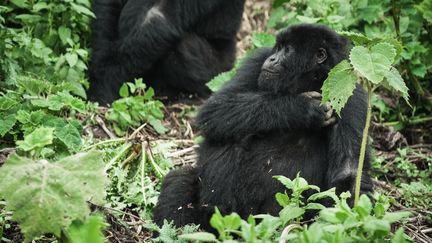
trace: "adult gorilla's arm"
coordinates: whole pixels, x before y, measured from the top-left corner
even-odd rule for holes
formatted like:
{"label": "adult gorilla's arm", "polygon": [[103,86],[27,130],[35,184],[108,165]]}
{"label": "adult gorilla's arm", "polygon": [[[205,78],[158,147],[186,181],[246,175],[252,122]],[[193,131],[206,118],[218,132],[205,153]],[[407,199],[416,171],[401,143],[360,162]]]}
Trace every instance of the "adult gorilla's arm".
{"label": "adult gorilla's arm", "polygon": [[[331,129],[329,135],[329,166],[326,178],[329,178],[328,187],[334,187],[338,188],[338,193],[346,191],[353,193],[359,157],[363,130],[366,122],[367,102],[366,97],[366,93],[362,87],[359,84],[341,112],[341,117]],[[364,167],[364,173],[362,179],[362,184],[361,188],[362,192],[368,192],[372,190],[372,183],[370,177],[367,173],[369,165],[369,148],[367,148]]]}
{"label": "adult gorilla's arm", "polygon": [[[96,19],[93,24],[92,57],[90,69],[90,78],[92,82],[89,92],[90,96],[105,103],[111,102],[113,98],[117,96],[117,92],[123,83],[141,75],[151,68],[153,64],[168,52],[180,39],[185,31],[198,21],[203,16],[227,0],[188,0],[184,1],[174,0],[163,0],[146,13],[143,13],[142,23],[137,24],[131,32],[126,36],[118,37],[118,31],[119,19],[120,13],[124,5],[125,0],[93,0],[93,8],[96,15]],[[139,18],[139,16],[130,16],[130,18]]]}
{"label": "adult gorilla's arm", "polygon": [[317,129],[321,128],[325,118],[325,109],[311,99],[301,95],[276,95],[272,93],[257,90],[257,82],[261,69],[263,63],[272,52],[268,49],[263,49],[258,51],[255,55],[244,63],[234,78],[222,89],[211,97],[200,109],[197,118],[197,123],[206,138],[213,140],[242,139],[244,136],[261,132],[275,131],[281,129],[299,129],[304,128]]}

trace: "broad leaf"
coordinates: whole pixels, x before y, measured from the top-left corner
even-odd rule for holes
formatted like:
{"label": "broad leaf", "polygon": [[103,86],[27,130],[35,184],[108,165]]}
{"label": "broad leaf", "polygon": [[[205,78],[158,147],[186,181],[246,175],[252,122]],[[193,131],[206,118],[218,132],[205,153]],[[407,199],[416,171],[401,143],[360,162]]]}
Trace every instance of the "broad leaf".
{"label": "broad leaf", "polygon": [[409,103],[409,97],[408,88],[405,83],[397,69],[392,67],[386,76],[386,80],[389,86],[395,90],[401,93],[402,97],[404,98],[407,103]]}
{"label": "broad leaf", "polygon": [[3,121],[0,124],[0,137],[2,137],[8,132],[12,129],[15,124],[17,119],[15,114],[10,114],[3,118],[2,117]]}
{"label": "broad leaf", "polygon": [[388,73],[396,55],[396,51],[394,47],[388,43],[379,43],[375,45],[369,50],[365,47],[361,46],[357,46],[352,49],[350,55],[351,64],[353,65],[354,69],[373,83],[376,84],[380,83]]}
{"label": "broad leaf", "polygon": [[36,129],[31,133],[24,137],[24,140],[17,141],[16,143],[20,149],[24,150],[25,151],[30,151],[38,148],[42,148],[46,146],[47,145],[52,144],[54,128],[40,127]]}
{"label": "broad leaf", "polygon": [[79,220],[83,221],[91,213],[86,201],[91,201],[95,203],[102,203],[105,193],[106,177],[101,154],[94,151],[86,153],[82,153],[74,155],[53,163],[44,160],[36,161],[12,154],[0,170],[0,197],[5,199],[7,203],[7,209],[13,212],[13,219],[19,223],[27,242],[33,238],[42,234],[49,233],[59,236],[62,228],[66,228],[75,220]]}
{"label": "broad leaf", "polygon": [[348,61],[344,60],[333,68],[330,72],[322,87],[322,103],[330,102],[337,113],[340,117],[340,112],[347,102],[349,98],[353,93],[357,82],[357,78],[353,71],[351,66]]}
{"label": "broad leaf", "polygon": [[69,151],[73,152],[77,152],[80,150],[82,142],[81,141],[81,135],[77,128],[70,124],[68,124],[62,128],[56,128],[55,133],[55,134],[67,147]]}

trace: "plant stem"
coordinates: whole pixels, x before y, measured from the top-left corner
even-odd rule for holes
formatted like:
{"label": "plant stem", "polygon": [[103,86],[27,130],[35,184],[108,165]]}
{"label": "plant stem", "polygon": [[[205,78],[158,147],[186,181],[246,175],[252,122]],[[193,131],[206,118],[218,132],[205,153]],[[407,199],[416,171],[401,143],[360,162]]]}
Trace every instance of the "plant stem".
{"label": "plant stem", "polygon": [[367,108],[366,121],[365,126],[363,131],[361,147],[359,160],[357,172],[355,189],[354,206],[358,205],[359,198],[360,196],[361,182],[363,170],[365,156],[366,152],[367,140],[371,117],[371,110],[372,90],[371,86],[369,83],[365,83],[367,84],[367,91],[368,95],[367,102]]}
{"label": "plant stem", "polygon": [[147,205],[147,201],[146,197],[144,181],[145,175],[145,164],[147,160],[146,152],[147,150],[146,142],[142,142],[141,149],[142,158],[141,159],[141,190],[145,207],[144,210],[146,210]]}

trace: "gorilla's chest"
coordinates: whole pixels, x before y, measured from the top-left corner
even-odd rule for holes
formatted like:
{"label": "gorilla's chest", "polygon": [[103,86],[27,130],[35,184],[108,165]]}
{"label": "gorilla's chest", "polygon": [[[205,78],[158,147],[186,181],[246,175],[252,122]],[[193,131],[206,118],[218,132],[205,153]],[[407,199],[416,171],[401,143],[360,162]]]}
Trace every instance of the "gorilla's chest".
{"label": "gorilla's chest", "polygon": [[299,133],[292,135],[270,134],[263,137],[252,138],[243,145],[240,150],[238,165],[240,172],[253,169],[257,173],[261,174],[260,178],[264,180],[273,180],[271,176],[278,175],[283,175],[290,178],[294,177],[299,173],[303,177],[312,183],[320,184],[325,174],[328,162],[327,160],[328,146],[325,134],[317,133]]}

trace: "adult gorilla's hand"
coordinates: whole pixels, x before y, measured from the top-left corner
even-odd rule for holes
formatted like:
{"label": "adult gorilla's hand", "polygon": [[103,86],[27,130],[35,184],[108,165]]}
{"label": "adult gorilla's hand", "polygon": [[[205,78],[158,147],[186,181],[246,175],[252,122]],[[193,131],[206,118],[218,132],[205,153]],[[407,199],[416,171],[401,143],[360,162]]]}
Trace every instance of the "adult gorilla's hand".
{"label": "adult gorilla's hand", "polygon": [[299,94],[302,96],[309,98],[311,102],[311,107],[309,111],[308,111],[311,115],[313,117],[312,120],[316,120],[320,122],[317,123],[321,125],[320,127],[326,127],[332,125],[334,125],[337,121],[334,110],[330,103],[328,102],[322,105],[321,102],[322,95],[318,92],[314,91],[309,91],[311,92],[306,92]]}

